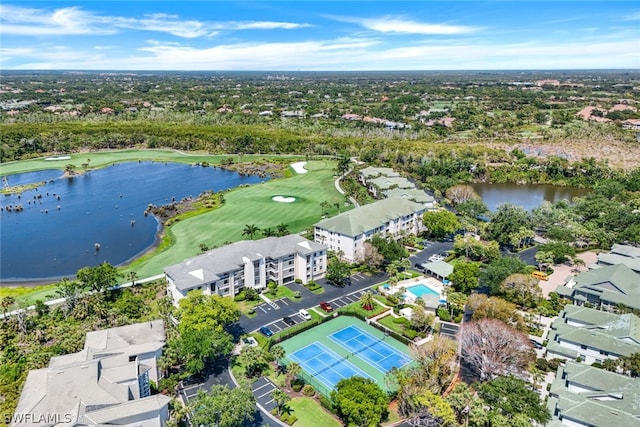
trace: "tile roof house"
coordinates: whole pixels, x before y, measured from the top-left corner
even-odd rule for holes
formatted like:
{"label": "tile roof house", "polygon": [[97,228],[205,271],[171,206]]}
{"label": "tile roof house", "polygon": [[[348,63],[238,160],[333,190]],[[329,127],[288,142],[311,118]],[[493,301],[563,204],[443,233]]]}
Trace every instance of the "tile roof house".
{"label": "tile roof house", "polygon": [[621,263],[593,269],[582,273],[577,276],[569,276],[568,281],[555,289],[560,296],[571,300],[574,304],[582,305],[586,303],[605,310],[612,310],[620,303],[632,308],[640,309],[640,276],[625,264]]}
{"label": "tile roof house", "polygon": [[627,356],[640,351],[640,317],[630,313],[621,315],[573,305],[567,305],[551,326],[547,348],[547,357],[557,357],[567,359],[579,359],[586,364],[599,363],[606,359],[616,359],[622,356]]}
{"label": "tile roof house", "polygon": [[43,425],[56,426],[69,425],[97,426],[110,425],[152,427],[164,426],[168,418],[168,405],[170,398],[163,395],[150,395],[150,381],[158,381],[160,376],[156,364],[157,359],[161,356],[165,340],[164,323],[160,320],[146,322],[88,333],[84,349],[77,353],[52,357],[48,368],[30,370],[10,425],[17,427]]}
{"label": "tile roof house", "polygon": [[422,216],[427,209],[424,205],[400,198],[384,199],[320,221],[314,226],[314,240],[325,245],[331,250],[342,253],[343,258],[351,262],[361,259],[364,255],[364,243],[376,234],[384,236],[397,236],[402,232],[417,234],[425,229],[422,220]]}
{"label": "tile roof house", "polygon": [[623,427],[636,426],[640,424],[640,380],[582,364],[570,361],[558,368],[555,381],[551,384],[550,395],[547,401],[547,406],[552,416],[552,421],[546,426],[551,427],[567,426],[604,427]]}
{"label": "tile roof house", "polygon": [[243,288],[252,288],[260,291],[266,288],[268,282],[273,282],[279,285],[290,283],[298,279],[304,283],[321,278],[326,272],[327,261],[326,256],[327,249],[324,245],[310,241],[296,234],[282,237],[270,237],[258,240],[241,241],[217,248],[164,269],[168,284],[168,291],[176,305],[190,290],[201,290],[208,295],[236,296]]}

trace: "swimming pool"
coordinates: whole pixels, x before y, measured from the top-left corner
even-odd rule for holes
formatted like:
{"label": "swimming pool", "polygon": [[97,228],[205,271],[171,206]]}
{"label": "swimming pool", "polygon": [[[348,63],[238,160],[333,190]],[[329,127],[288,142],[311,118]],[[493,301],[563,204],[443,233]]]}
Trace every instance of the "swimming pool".
{"label": "swimming pool", "polygon": [[405,289],[410,292],[418,298],[423,297],[421,296],[426,295],[430,294],[440,296],[440,293],[437,291],[424,284],[420,284],[409,287]]}

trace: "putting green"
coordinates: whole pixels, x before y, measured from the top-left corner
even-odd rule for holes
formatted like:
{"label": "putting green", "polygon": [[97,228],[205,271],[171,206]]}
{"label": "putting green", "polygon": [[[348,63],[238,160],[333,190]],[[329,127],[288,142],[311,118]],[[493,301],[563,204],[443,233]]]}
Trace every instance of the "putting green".
{"label": "putting green", "polygon": [[[208,247],[221,246],[226,242],[233,242],[250,238],[242,235],[245,225],[255,225],[261,229],[268,228],[277,229],[278,224],[285,223],[290,233],[300,232],[320,221],[323,209],[320,205],[324,202],[329,202],[324,212],[332,215],[349,208],[344,208],[344,196],[337,191],[334,184],[335,161],[309,161],[306,165],[307,173],[269,181],[249,187],[236,189],[225,193],[225,204],[217,210],[175,223],[168,229],[176,241],[171,247],[146,259],[135,262],[126,270],[136,272],[139,278],[162,273],[164,267],[178,263],[199,253],[201,243],[205,243]],[[295,203],[276,203],[271,199],[276,195],[283,195],[296,198]],[[263,236],[259,233],[254,238],[260,238]]]}

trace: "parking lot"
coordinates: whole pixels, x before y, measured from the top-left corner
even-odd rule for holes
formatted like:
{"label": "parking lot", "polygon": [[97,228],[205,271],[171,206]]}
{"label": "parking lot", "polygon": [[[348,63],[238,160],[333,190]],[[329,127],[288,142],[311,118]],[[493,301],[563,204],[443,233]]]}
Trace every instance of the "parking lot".
{"label": "parking lot", "polygon": [[306,321],[297,313],[288,316],[293,323],[290,325],[284,322],[283,318],[280,319],[267,325],[266,326],[275,334],[296,324]]}
{"label": "parking lot", "polygon": [[367,291],[374,292],[373,290],[363,289],[365,290],[359,290],[354,293],[342,296],[329,301],[330,305],[335,309],[341,308],[345,306],[356,302],[360,300],[361,295]]}
{"label": "parking lot", "polygon": [[271,311],[278,310],[283,307],[285,307],[291,304],[291,302],[287,297],[272,301],[272,304],[266,303],[266,302],[255,307],[256,311],[260,311],[264,313],[267,313]]}
{"label": "parking lot", "polygon": [[263,377],[255,381],[252,385],[252,391],[255,397],[257,403],[261,405],[264,409],[264,410],[269,412],[277,406],[273,399],[271,395],[273,391],[277,388],[268,378]]}

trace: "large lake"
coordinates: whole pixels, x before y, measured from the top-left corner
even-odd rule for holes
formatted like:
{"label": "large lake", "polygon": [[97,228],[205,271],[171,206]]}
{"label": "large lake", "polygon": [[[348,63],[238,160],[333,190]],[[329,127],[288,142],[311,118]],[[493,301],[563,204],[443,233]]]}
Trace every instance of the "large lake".
{"label": "large lake", "polygon": [[490,211],[495,212],[499,204],[506,203],[520,206],[529,211],[540,206],[544,201],[557,202],[555,201],[566,200],[570,201],[575,197],[579,197],[587,195],[592,190],[573,187],[564,187],[551,185],[537,184],[527,184],[521,185],[510,183],[499,184],[483,183],[474,183],[470,184],[486,204]]}
{"label": "large lake", "polygon": [[[114,265],[126,263],[153,246],[156,241],[159,224],[152,215],[143,216],[148,204],[160,205],[189,196],[195,197],[207,190],[219,191],[245,184],[257,183],[265,179],[254,176],[244,176],[217,168],[171,163],[134,162],[118,164],[70,179],[62,178],[61,170],[49,170],[7,176],[9,185],[47,181],[37,189],[24,192],[19,199],[17,195],[0,196],[0,205],[4,208],[0,214],[0,282],[44,281],[73,276],[78,269],[107,261]],[[20,204],[25,208],[23,212],[8,212],[6,206]],[[100,251],[95,251],[95,243],[100,243]]]}

